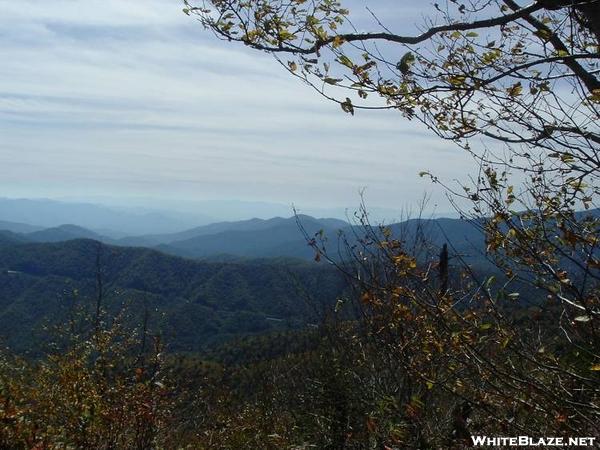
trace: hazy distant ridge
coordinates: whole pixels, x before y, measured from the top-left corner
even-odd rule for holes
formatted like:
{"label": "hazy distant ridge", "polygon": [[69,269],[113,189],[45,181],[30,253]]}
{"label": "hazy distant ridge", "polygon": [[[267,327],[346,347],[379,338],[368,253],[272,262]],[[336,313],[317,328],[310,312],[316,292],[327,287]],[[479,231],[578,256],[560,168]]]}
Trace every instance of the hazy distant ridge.
{"label": "hazy distant ridge", "polygon": [[131,208],[127,210],[114,208],[88,203],[74,203],[43,199],[14,199],[0,198],[0,221],[28,224],[35,224],[35,229],[12,229],[2,225],[1,229],[7,229],[17,232],[26,232],[37,231],[42,228],[56,227],[66,224],[72,224],[115,237],[120,237],[130,234],[165,233],[173,232],[193,226],[193,224],[211,222],[210,218],[197,214],[192,218],[181,214]]}

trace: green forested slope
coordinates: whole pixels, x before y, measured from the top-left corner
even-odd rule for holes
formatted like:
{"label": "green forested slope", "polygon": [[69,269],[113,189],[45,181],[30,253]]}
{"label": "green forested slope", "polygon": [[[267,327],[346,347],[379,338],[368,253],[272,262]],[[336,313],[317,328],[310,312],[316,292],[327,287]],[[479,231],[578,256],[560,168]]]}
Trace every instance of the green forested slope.
{"label": "green forested slope", "polygon": [[230,337],[302,325],[316,320],[315,315],[319,305],[333,302],[345,286],[337,272],[325,266],[284,260],[235,263],[213,263],[194,261],[167,255],[148,249],[107,246],[91,240],[75,240],[61,243],[7,245],[0,253],[0,337],[12,347],[21,350],[37,347],[47,334],[42,330],[43,324],[64,321],[76,304],[92,312],[97,296],[96,278],[99,267],[103,286],[103,306],[113,313],[124,308],[129,321],[139,324],[146,310],[152,330],[162,333],[174,350],[194,351]]}

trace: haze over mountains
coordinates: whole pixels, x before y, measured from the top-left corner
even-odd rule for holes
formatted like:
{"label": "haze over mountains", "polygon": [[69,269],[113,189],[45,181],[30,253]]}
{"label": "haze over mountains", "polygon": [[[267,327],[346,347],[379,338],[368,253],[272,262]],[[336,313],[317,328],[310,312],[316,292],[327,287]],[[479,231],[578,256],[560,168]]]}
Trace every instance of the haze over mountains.
{"label": "haze over mountains", "polygon": [[[219,222],[199,225],[168,232],[123,236],[118,227],[124,217],[135,217],[129,213],[113,215],[117,223],[102,223],[113,231],[112,235],[105,234],[96,227],[85,227],[94,217],[73,216],[74,222],[47,227],[38,225],[59,220],[79,206],[45,204],[46,217],[31,217],[26,208],[12,209],[13,215],[7,215],[6,202],[0,202],[5,208],[0,220],[0,331],[0,340],[19,350],[39,349],[47,336],[43,330],[44,322],[59,323],[76,304],[90,305],[95,297],[97,262],[101,262],[107,308],[115,311],[127,304],[130,321],[139,321],[144,310],[152,310],[153,327],[165,332],[175,349],[191,352],[232,337],[264,332],[282,327],[305,326],[313,320],[315,306],[333,304],[344,292],[345,283],[339,273],[328,264],[317,264],[299,224],[309,238],[323,231],[331,257],[336,257],[340,235],[347,240],[340,246],[357,244],[368,232],[356,225],[334,218],[316,218],[305,215]],[[431,258],[437,258],[436,248],[448,242],[451,246],[452,259],[458,255],[473,266],[473,270],[489,274],[495,270],[485,259],[485,242],[481,233],[473,223],[456,219],[414,219],[389,225],[392,236],[402,240],[409,246],[423,234],[432,245]],[[83,209],[92,213],[102,209],[87,205]],[[23,219],[35,219],[29,224]]]}
{"label": "haze over mountains", "polygon": [[[315,256],[299,228],[299,223],[310,237],[321,230],[334,242],[340,230],[348,236],[355,235],[351,223],[335,218],[316,218],[305,215],[294,217],[253,218],[235,221],[223,221],[205,224],[196,222],[193,226],[188,226],[191,219],[165,213],[152,213],[127,210],[116,210],[93,204],[59,202],[50,200],[16,200],[0,199],[0,242],[59,242],[77,239],[90,239],[117,246],[144,247],[156,249],[164,253],[191,258],[205,258],[224,257],[249,258],[288,257],[311,259]],[[428,223],[428,232],[435,242],[441,242],[448,238],[460,246],[468,241],[474,230],[468,223],[453,218],[427,221],[419,221],[419,226]],[[418,222],[408,221],[401,225],[392,225],[392,229],[412,234]]]}
{"label": "haze over mountains", "polygon": [[[153,234],[173,233],[203,225],[219,222],[234,222],[254,218],[268,219],[274,217],[290,217],[293,212],[292,204],[231,200],[190,201],[174,199],[165,205],[165,200],[101,198],[101,202],[86,200],[17,199],[0,197],[0,220],[32,225],[39,229],[59,226],[65,224],[75,224],[112,238]],[[316,217],[330,217],[345,220],[357,209],[358,205],[343,207],[307,207],[297,204],[299,213]],[[369,214],[373,221],[390,223],[404,218],[403,210],[399,210],[369,206]],[[435,217],[453,217],[452,214],[436,214]],[[34,230],[16,230],[20,231],[36,231]]]}
{"label": "haze over mountains", "polygon": [[[183,218],[176,213],[123,210],[115,210],[101,205],[59,202],[50,200],[16,200],[0,199],[0,245],[33,242],[61,242],[76,239],[90,239],[117,246],[153,248],[167,254],[196,259],[214,259],[223,260],[280,257],[289,257],[310,260],[316,256],[298,227],[300,223],[309,237],[322,230],[329,240],[329,248],[335,251],[340,231],[352,245],[364,232],[358,226],[336,218],[316,218],[301,214],[295,217],[254,218],[235,221],[221,221],[210,223],[200,223],[189,217]],[[389,224],[395,237],[411,242],[415,239],[417,232],[424,234],[433,245],[450,244],[455,252],[467,258],[483,260],[485,251],[484,238],[480,231],[467,221],[449,218],[415,219]],[[597,210],[585,214],[598,214]]]}
{"label": "haze over mountains", "polygon": [[[359,229],[345,221],[334,218],[316,218],[305,215],[215,222],[169,231],[123,236],[127,231],[150,217],[127,211],[115,212],[96,205],[24,200],[20,201],[0,201],[0,328],[0,340],[16,350],[41,349],[48,336],[43,324],[61,323],[78,304],[90,308],[96,295],[96,274],[99,269],[103,278],[105,307],[113,312],[125,307],[130,321],[138,324],[145,311],[151,311],[152,327],[163,332],[173,348],[182,351],[195,351],[233,337],[291,327],[305,326],[315,320],[315,309],[332,304],[343,294],[346,285],[340,273],[327,264],[315,264],[314,254],[298,224],[309,237],[322,231],[335,250],[340,232],[352,239]],[[469,225],[449,218],[448,232],[458,238],[467,232]],[[416,234],[417,222],[407,222],[391,227],[407,236]],[[165,215],[163,223],[173,227],[177,220]],[[97,224],[93,221],[100,216],[103,220]],[[436,227],[436,221],[429,221],[429,225]],[[40,205],[39,215],[33,214]]]}
{"label": "haze over mountains", "polygon": [[[215,220],[202,214],[188,215],[177,212],[168,212],[143,208],[119,208],[89,203],[81,203],[67,202],[45,199],[14,199],[0,198],[0,220],[25,224],[35,226],[38,230],[44,228],[55,227],[66,224],[74,224],[111,237],[121,237],[133,234],[160,233],[174,232],[200,224],[205,224]],[[25,229],[12,231],[28,232]]]}

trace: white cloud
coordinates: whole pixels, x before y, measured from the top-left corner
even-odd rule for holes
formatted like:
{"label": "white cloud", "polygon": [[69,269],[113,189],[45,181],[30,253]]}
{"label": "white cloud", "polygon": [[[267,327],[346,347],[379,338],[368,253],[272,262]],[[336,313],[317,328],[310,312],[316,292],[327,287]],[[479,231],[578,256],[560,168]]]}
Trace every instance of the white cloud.
{"label": "white cloud", "polygon": [[58,193],[80,189],[98,194],[181,195],[190,198],[228,197],[324,205],[355,204],[359,187],[368,186],[373,205],[393,206],[420,198],[424,189],[432,188],[416,176],[419,171],[427,168],[451,179],[471,163],[466,155],[431,136],[426,130],[394,113],[360,113],[351,118],[285,73],[271,57],[228,43],[219,42],[183,13],[177,0],[112,0],[96,1],[40,0],[24,3],[0,0],[0,163],[3,171],[0,186],[7,194],[19,195],[19,189]]}
{"label": "white cloud", "polygon": [[42,23],[58,23],[82,26],[104,26],[113,27],[144,24],[145,25],[163,25],[181,22],[179,18],[173,11],[180,11],[182,2],[178,0],[123,0],[32,0],[26,2],[16,2],[9,0],[1,0],[0,5],[2,12],[2,20],[7,23],[21,22]]}

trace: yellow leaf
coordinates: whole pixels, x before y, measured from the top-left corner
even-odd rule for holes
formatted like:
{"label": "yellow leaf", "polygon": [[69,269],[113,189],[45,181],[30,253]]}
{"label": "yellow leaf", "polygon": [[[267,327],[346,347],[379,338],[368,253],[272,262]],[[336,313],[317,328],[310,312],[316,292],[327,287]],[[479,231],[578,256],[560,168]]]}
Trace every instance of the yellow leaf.
{"label": "yellow leaf", "polygon": [[452,85],[455,86],[459,86],[463,85],[466,79],[466,77],[464,76],[451,76],[448,78],[448,82]]}
{"label": "yellow leaf", "polygon": [[520,82],[519,82],[507,89],[508,96],[515,97],[521,95],[522,91],[522,86]]}
{"label": "yellow leaf", "polygon": [[344,40],[342,37],[338,36],[336,36],[333,41],[332,44],[333,49],[341,47],[345,41]]}

